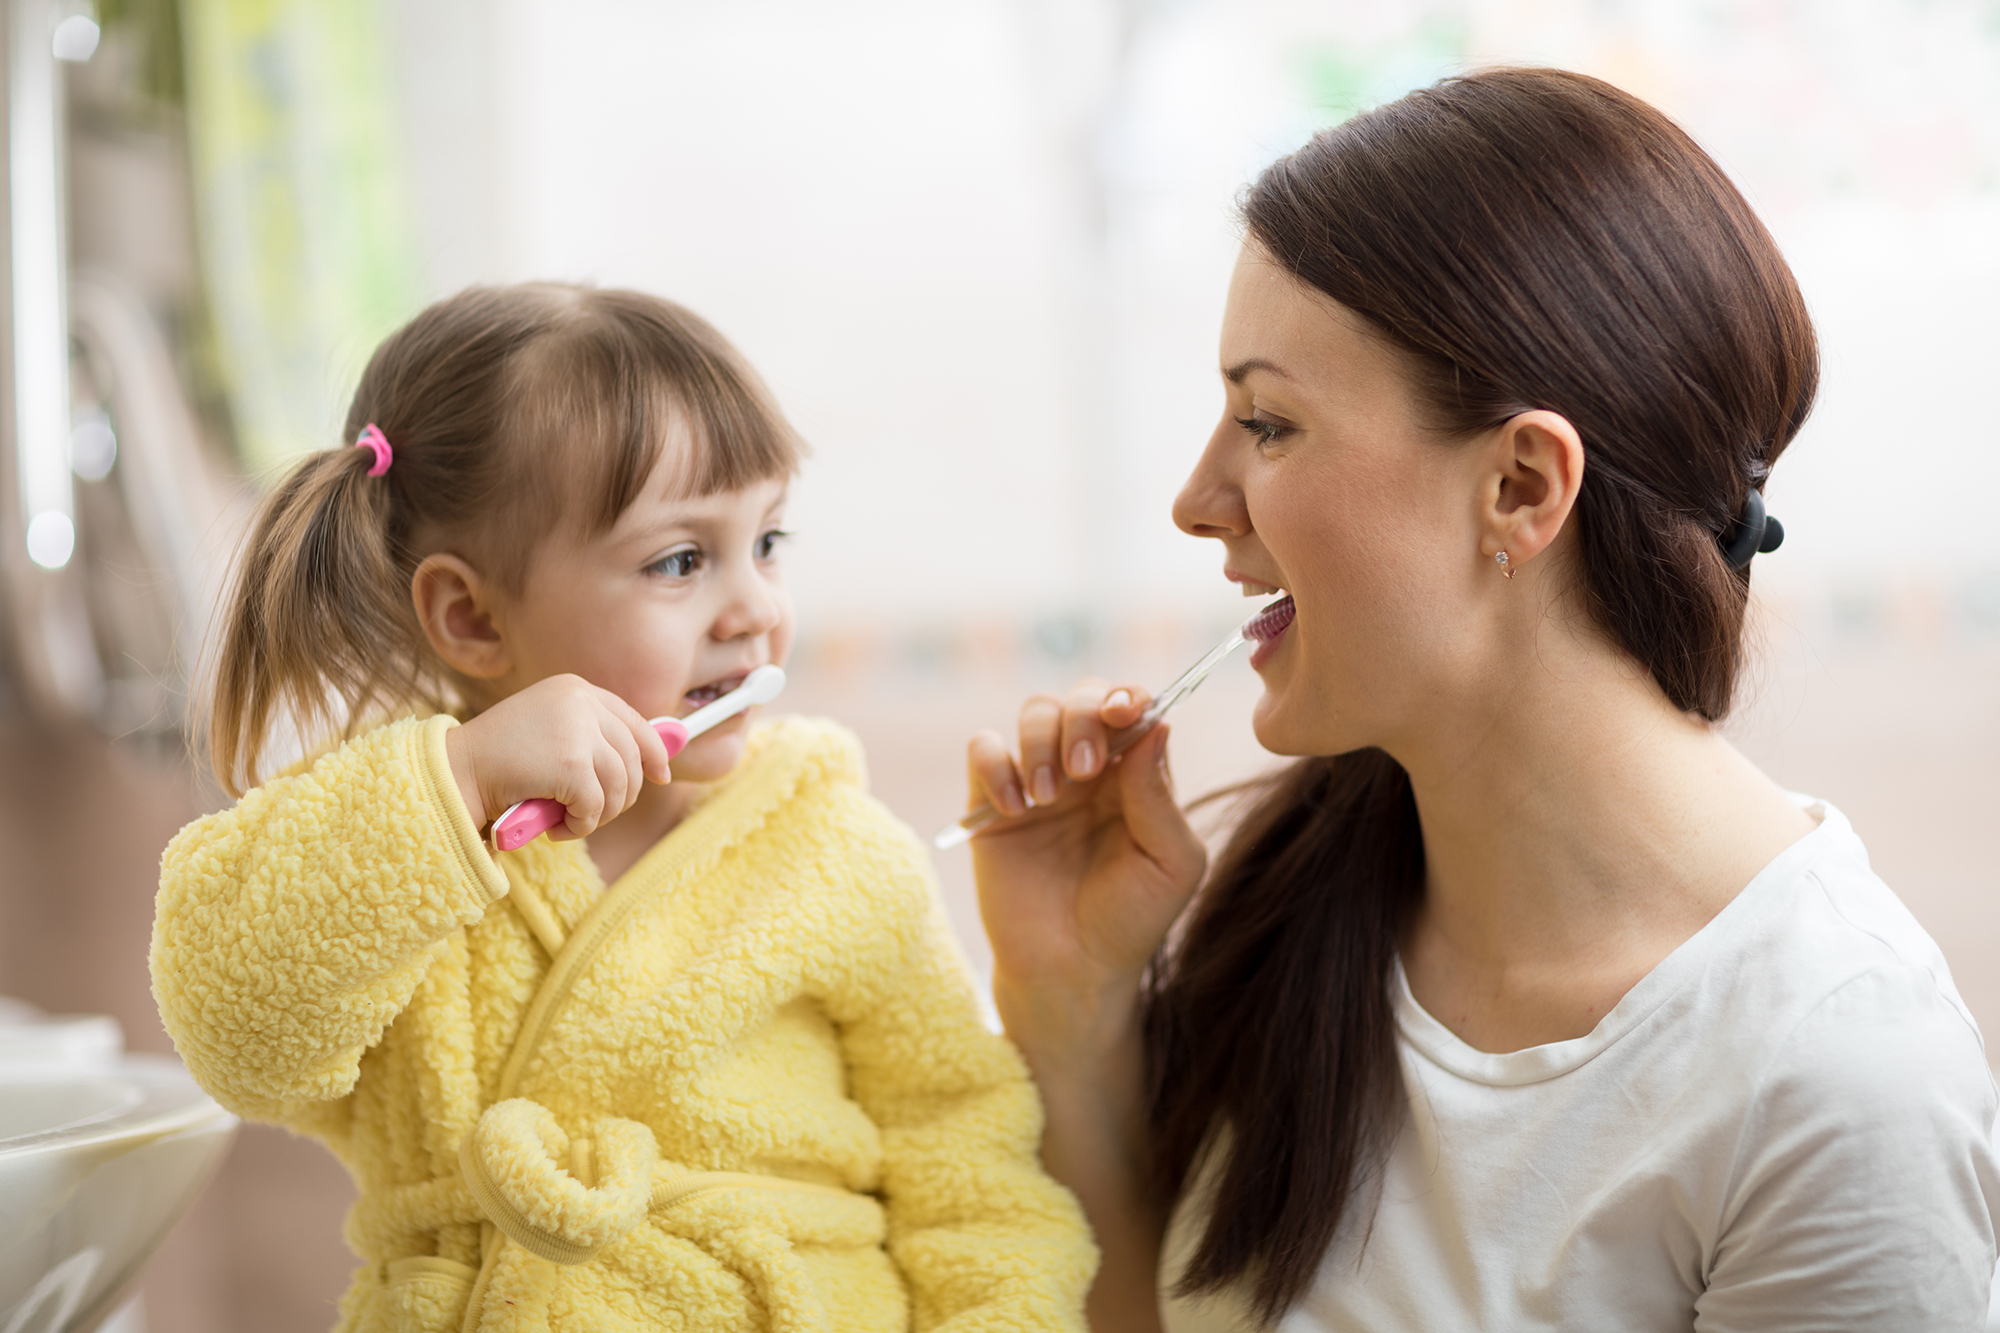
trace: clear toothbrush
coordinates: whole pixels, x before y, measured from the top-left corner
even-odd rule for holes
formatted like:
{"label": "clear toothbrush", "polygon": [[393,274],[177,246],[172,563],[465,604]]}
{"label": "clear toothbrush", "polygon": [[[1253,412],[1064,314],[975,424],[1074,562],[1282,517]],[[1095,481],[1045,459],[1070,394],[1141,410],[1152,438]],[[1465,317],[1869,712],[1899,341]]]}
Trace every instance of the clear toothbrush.
{"label": "clear toothbrush", "polygon": [[[1108,739],[1107,758],[1115,757],[1130,749],[1170,711],[1196,689],[1217,665],[1250,639],[1249,631],[1269,610],[1269,606],[1234,630],[1156,697],[1137,721],[1112,733]],[[990,803],[982,805],[940,831],[934,838],[934,846],[946,850],[969,841],[974,834],[1006,816]]]}

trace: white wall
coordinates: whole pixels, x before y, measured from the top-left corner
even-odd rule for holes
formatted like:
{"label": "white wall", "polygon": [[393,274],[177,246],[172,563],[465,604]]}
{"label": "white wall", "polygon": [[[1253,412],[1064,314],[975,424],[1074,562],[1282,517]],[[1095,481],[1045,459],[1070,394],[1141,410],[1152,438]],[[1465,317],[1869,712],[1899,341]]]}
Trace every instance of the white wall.
{"label": "white wall", "polygon": [[[399,0],[411,165],[432,289],[547,275],[640,285],[690,302],[743,344],[819,451],[799,485],[793,570],[810,651],[788,703],[847,720],[867,741],[878,792],[925,830],[959,809],[961,741],[973,728],[1004,723],[1021,694],[1090,667],[1162,683],[1242,606],[1220,581],[1215,552],[1173,531],[1167,506],[1218,410],[1213,344],[1236,234],[1230,206],[1244,182],[1320,124],[1471,64],[1525,60],[1585,69],[1632,89],[1678,117],[1732,173],[1786,248],[1819,324],[1826,369],[1820,406],[1769,487],[1789,539],[1756,569],[1762,654],[1731,735],[1781,781],[1836,801],[1855,820],[1883,873],[1939,939],[1986,1030],[2000,1029],[2000,888],[1985,830],[2000,792],[2000,577],[2000,433],[1989,401],[2000,340],[2000,23],[1989,0],[830,0],[736,0]],[[1243,725],[1255,682],[1235,663],[1177,718],[1176,767],[1192,793],[1268,763]],[[1099,626],[1096,651],[1068,662],[1033,647],[1037,619],[1082,613]],[[948,901],[976,966],[984,955],[963,854],[938,858]]]}
{"label": "white wall", "polygon": [[1213,555],[1172,531],[1166,506],[1216,411],[1212,342],[1235,235],[1231,199],[1259,167],[1329,118],[1472,62],[1533,59],[1604,73],[1677,114],[1732,170],[1786,245],[1820,323],[1828,373],[1820,409],[1771,486],[1791,541],[1759,574],[1823,600],[1832,585],[1893,589],[1918,580],[1954,590],[2000,569],[1986,506],[2000,476],[1995,420],[1980,391],[1998,350],[1988,313],[2000,300],[2000,31],[1975,0],[1719,3],[1526,0],[1425,4],[1060,0],[755,0],[728,6],[646,0],[412,0],[402,12],[412,163],[434,291],[478,280],[557,276],[649,287],[695,305],[746,347],[819,451],[800,489],[798,581],[809,624],[859,619],[894,627],[942,619],[1220,601]]}

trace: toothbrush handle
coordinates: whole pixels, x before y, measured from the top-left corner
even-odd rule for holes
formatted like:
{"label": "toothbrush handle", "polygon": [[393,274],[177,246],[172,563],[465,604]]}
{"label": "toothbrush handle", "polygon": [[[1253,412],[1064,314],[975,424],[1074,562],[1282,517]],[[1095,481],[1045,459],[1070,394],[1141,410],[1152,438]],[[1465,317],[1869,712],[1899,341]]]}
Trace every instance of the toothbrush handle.
{"label": "toothbrush handle", "polygon": [[[1243,629],[1239,628],[1214,647],[1152,701],[1137,721],[1112,733],[1107,739],[1108,759],[1121,755],[1157,725],[1164,715],[1190,694],[1224,658],[1247,641]],[[1002,817],[992,805],[986,804],[970,812],[934,835],[934,846],[941,850],[964,844],[977,832]]]}
{"label": "toothbrush handle", "polygon": [[517,803],[495,820],[492,826],[491,837],[494,847],[503,852],[515,850],[566,821],[566,806],[552,799],[536,798]]}
{"label": "toothbrush handle", "polygon": [[[988,802],[976,808],[942,830],[933,839],[934,848],[944,850],[958,846],[970,840],[973,835],[1001,818],[1001,812]],[[1155,726],[1166,711],[1165,701],[1156,700],[1135,723],[1111,733],[1107,740],[1107,758],[1114,758],[1124,753]],[[1065,777],[1061,780],[1066,787],[1069,780]]]}
{"label": "toothbrush handle", "polygon": [[[564,823],[567,815],[566,807],[551,798],[534,798],[517,803],[506,810],[492,823],[491,836],[494,847],[503,852],[516,850],[546,832]],[[689,739],[688,729],[681,720],[669,717],[652,720],[651,724],[666,746],[670,760],[678,755]]]}

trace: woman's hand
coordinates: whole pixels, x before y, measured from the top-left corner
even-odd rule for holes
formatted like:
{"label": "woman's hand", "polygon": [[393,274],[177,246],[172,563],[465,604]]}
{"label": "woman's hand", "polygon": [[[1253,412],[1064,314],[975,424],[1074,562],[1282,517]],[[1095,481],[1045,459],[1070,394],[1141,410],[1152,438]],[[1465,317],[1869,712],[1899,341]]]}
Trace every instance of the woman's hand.
{"label": "woman's hand", "polygon": [[1205,872],[1206,852],[1174,798],[1166,766],[1167,727],[1158,726],[1118,759],[1106,762],[1109,733],[1138,721],[1149,699],[1143,688],[1085,681],[1062,700],[1042,695],[1027,701],[1020,714],[1018,762],[998,733],[982,732],[969,743],[971,801],[988,800],[1008,818],[986,828],[971,843],[983,919],[995,953],[995,992],[1007,1017],[1033,1021],[1030,1014],[1007,1015],[1006,1008],[1052,992],[1064,1007],[1136,989],[1140,975]]}
{"label": "woman's hand", "polygon": [[565,806],[567,822],[549,833],[552,840],[584,837],[628,808],[639,798],[644,781],[669,782],[669,759],[665,745],[644,717],[615,695],[573,675],[557,675],[534,683],[445,734],[454,778],[476,823],[483,826],[519,800],[551,798]]}
{"label": "woman's hand", "polygon": [[995,955],[995,1004],[1039,1085],[1046,1113],[1041,1156],[1048,1171],[1075,1192],[1098,1238],[1102,1260],[1087,1306],[1096,1333],[1150,1333],[1158,1328],[1155,1283],[1164,1226],[1148,1177],[1142,1047],[1138,1022],[1140,977],[1205,872],[1206,852],[1173,797],[1166,765],[1167,727],[1159,725],[1116,760],[1106,761],[1109,733],[1138,721],[1148,700],[1143,689],[1079,683],[1064,702],[1047,696],[1028,700],[1020,713],[1018,762],[997,733],[982,733],[969,744],[972,803],[988,800],[1007,817],[977,834],[972,843],[982,916]]}

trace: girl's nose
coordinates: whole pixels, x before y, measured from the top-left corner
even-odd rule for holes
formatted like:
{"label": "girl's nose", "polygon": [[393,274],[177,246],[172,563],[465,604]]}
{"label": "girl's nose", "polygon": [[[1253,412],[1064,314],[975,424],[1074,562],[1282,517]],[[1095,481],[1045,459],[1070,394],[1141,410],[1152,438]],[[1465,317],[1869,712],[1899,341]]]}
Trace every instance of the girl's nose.
{"label": "girl's nose", "polygon": [[767,634],[783,621],[785,606],[782,592],[756,571],[744,571],[731,580],[728,601],[717,620],[714,631],[715,637],[723,640]]}
{"label": "girl's nose", "polygon": [[1231,456],[1241,443],[1233,437],[1233,421],[1222,421],[1175,500],[1172,513],[1178,528],[1191,535],[1221,539],[1246,535],[1252,529],[1243,495],[1230,466]]}

